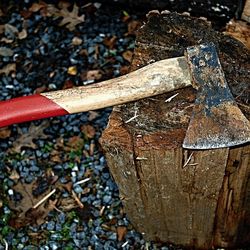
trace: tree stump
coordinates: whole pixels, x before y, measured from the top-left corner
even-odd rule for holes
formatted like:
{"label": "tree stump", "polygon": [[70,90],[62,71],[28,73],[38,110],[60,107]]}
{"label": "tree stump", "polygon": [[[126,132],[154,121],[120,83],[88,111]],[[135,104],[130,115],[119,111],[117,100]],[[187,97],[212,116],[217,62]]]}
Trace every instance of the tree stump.
{"label": "tree stump", "polygon": [[[101,142],[111,173],[119,188],[121,198],[128,217],[137,230],[143,233],[147,240],[160,241],[198,249],[210,249],[214,247],[240,247],[249,246],[250,242],[250,144],[237,147],[211,150],[186,150],[181,147],[189,121],[195,98],[195,90],[190,87],[170,93],[115,107],[110,117],[109,123],[101,138]],[[249,97],[250,84],[249,75],[249,51],[239,42],[212,29],[207,21],[173,13],[150,13],[148,22],[138,31],[135,50],[131,70],[134,70],[147,64],[162,59],[182,56],[186,47],[206,42],[214,42],[219,49],[219,57],[229,85],[238,104],[248,119],[250,118]]]}

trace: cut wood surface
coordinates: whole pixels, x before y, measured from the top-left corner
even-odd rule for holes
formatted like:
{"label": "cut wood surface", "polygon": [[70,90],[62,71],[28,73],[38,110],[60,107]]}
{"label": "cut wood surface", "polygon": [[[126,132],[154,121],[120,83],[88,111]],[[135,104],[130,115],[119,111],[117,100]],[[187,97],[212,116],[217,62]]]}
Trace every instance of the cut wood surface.
{"label": "cut wood surface", "polygon": [[[128,217],[137,230],[143,233],[146,239],[150,240],[168,242],[185,247],[200,249],[210,249],[214,247],[240,247],[249,246],[250,242],[249,228],[250,224],[250,186],[249,182],[250,172],[249,144],[231,149],[226,148],[213,150],[183,150],[182,144],[195,100],[195,90],[189,87],[184,89],[120,106],[114,108],[107,127],[102,136],[101,141],[110,170],[119,188],[121,197]],[[131,67],[132,71],[150,62],[182,55],[186,47],[206,42],[213,42],[218,46],[220,60],[229,85],[238,104],[248,119],[250,118],[249,99],[250,82],[249,75],[249,51],[239,42],[213,30],[206,21],[172,13],[162,14],[156,12],[149,14],[149,21],[138,32],[134,57]]]}
{"label": "cut wood surface", "polygon": [[242,16],[241,18],[249,23],[250,23],[250,0],[246,0],[242,15]]}

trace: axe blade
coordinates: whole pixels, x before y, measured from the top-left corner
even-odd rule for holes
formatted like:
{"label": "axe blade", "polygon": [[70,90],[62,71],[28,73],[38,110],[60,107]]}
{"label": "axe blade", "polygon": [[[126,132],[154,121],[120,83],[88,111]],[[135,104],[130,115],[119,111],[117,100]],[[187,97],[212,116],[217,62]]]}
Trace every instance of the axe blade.
{"label": "axe blade", "polygon": [[229,147],[250,142],[250,123],[246,117],[242,113],[235,102],[227,83],[217,54],[215,45],[212,43],[208,43],[197,46],[188,47],[185,54],[188,62],[191,74],[193,87],[197,89],[197,95],[189,125],[183,144],[183,148],[196,149],[207,149]]}

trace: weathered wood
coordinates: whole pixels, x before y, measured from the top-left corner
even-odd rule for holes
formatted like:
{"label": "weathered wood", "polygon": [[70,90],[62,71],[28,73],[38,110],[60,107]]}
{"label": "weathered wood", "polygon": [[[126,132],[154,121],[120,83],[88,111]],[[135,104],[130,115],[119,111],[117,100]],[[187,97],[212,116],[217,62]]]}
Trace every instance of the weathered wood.
{"label": "weathered wood", "polygon": [[[249,200],[250,185],[248,180],[250,175],[249,170],[250,166],[249,145],[245,145],[232,149],[203,150],[188,151],[181,147],[189,121],[195,97],[195,91],[191,88],[181,90],[117,107],[112,112],[107,129],[103,133],[101,141],[110,170],[119,188],[121,197],[127,214],[135,228],[144,234],[145,238],[151,240],[169,242],[186,247],[205,249],[210,249],[215,246],[220,247],[242,247],[250,244],[249,231],[250,211]],[[211,29],[207,22],[189,17],[175,14],[160,15],[156,13],[151,15],[148,22],[138,33],[134,58],[131,71],[153,61],[182,55],[186,46],[211,41],[215,42],[220,50],[219,56],[227,79],[234,95],[248,119],[250,118],[250,110],[248,105],[250,84],[249,75],[249,52],[238,42]],[[170,102],[164,101],[174,96]]]}
{"label": "weathered wood", "polygon": [[250,0],[246,0],[245,4],[241,18],[249,23],[250,23]]}

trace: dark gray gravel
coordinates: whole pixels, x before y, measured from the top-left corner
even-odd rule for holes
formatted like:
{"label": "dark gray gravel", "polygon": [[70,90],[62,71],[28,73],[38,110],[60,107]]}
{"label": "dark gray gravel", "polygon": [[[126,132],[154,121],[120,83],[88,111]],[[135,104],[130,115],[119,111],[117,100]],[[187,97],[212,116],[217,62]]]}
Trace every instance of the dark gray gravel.
{"label": "dark gray gravel", "polygon": [[[98,140],[107,123],[111,109],[106,109],[93,113],[85,113],[49,119],[45,129],[39,134],[30,134],[31,141],[21,147],[17,142],[22,144],[23,140],[17,139],[33,132],[32,127],[44,126],[41,121],[10,126],[11,136],[5,139],[0,139],[0,200],[0,249],[37,249],[146,249],[157,248],[151,243],[146,243],[141,234],[135,231],[122,211],[122,207],[117,187],[110,175],[104,158],[98,147]],[[86,71],[94,69],[101,70],[103,79],[118,76],[122,67],[130,64],[122,56],[122,52],[133,49],[135,36],[127,34],[128,24],[122,20],[124,13],[120,10],[109,12],[105,6],[93,11],[85,8],[80,8],[80,14],[85,14],[86,22],[79,24],[73,32],[58,26],[59,18],[42,16],[39,11],[31,14],[27,19],[23,17],[29,6],[29,0],[25,6],[9,5],[10,10],[0,17],[0,21],[8,27],[2,35],[6,39],[0,41],[0,70],[11,64],[16,64],[16,71],[0,75],[0,100],[31,94],[40,88],[44,91],[48,91],[63,88],[66,83],[77,86],[88,83],[83,76]],[[23,199],[22,195],[15,191],[15,184],[22,182],[24,186],[39,180],[39,187],[32,191],[32,196],[42,195],[50,185],[46,174],[52,171],[57,177],[57,185],[64,185],[70,182],[76,195],[81,194],[80,201],[84,206],[84,210],[76,205],[72,208],[66,209],[66,205],[57,205],[58,209],[51,210],[46,218],[39,224],[31,222],[21,226],[16,225],[14,214],[9,202],[14,201],[18,205]],[[67,143],[72,137],[83,138],[83,143],[80,154],[65,148]],[[87,139],[81,129],[84,124],[88,124],[96,130],[92,139]],[[127,227],[127,235],[119,242],[116,228],[122,226]],[[54,196],[62,202],[71,197],[71,193],[65,189],[60,189],[60,197]],[[16,32],[20,32],[25,25],[28,35],[20,40]],[[104,41],[115,36],[116,40],[111,49]],[[68,74],[68,69],[74,65],[78,71],[75,75]],[[74,37],[80,38],[83,42],[78,45],[71,45]],[[91,144],[95,145],[92,155],[84,155],[81,151],[90,152]],[[59,163],[51,160],[54,152],[59,154]],[[61,137],[65,141],[61,144],[57,142]],[[15,178],[11,175],[15,172],[19,176]],[[137,18],[131,16],[131,21]],[[87,180],[81,183],[83,179]]]}

